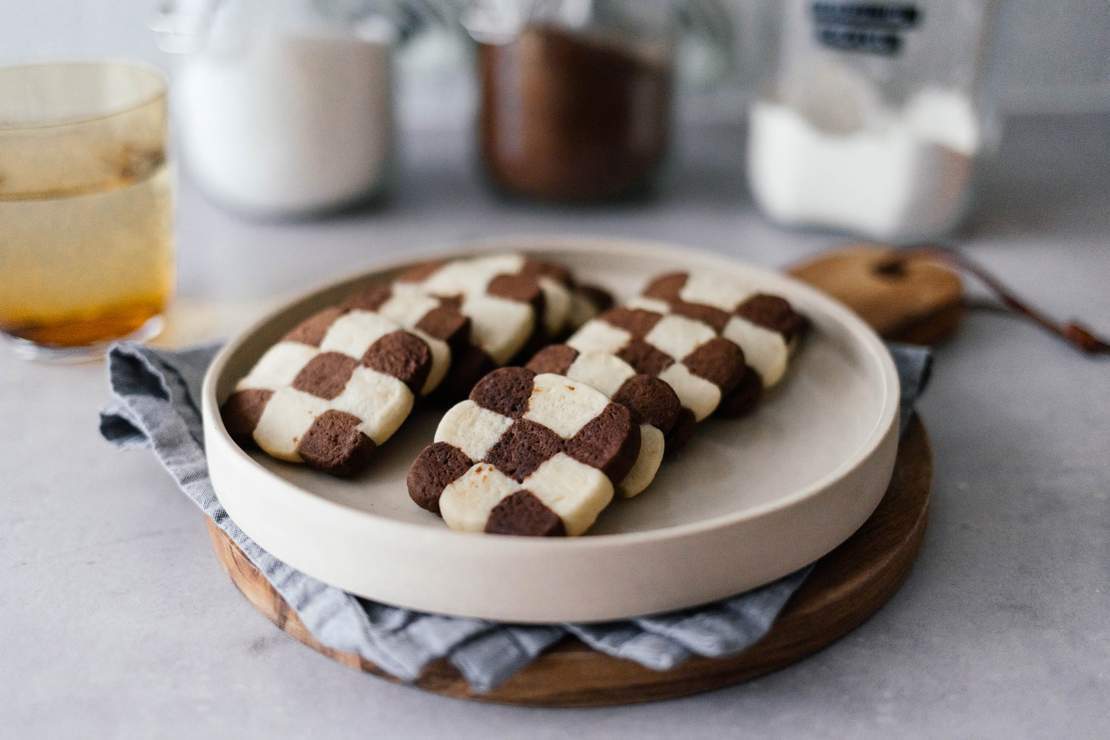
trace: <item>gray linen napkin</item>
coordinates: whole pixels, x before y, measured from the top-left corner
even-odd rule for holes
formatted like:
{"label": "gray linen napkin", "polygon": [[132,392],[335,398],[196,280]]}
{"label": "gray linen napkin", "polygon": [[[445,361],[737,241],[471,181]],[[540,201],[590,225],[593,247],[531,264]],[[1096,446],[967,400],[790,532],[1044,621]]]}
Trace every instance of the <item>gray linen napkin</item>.
{"label": "gray linen napkin", "polygon": [[[107,367],[114,400],[100,415],[100,432],[108,440],[121,448],[150,447],[183,492],[238,545],[294,610],[318,642],[337,650],[356,653],[403,681],[415,680],[429,661],[446,656],[476,691],[489,691],[535,659],[542,652],[570,633],[596,650],[659,670],[670,669],[693,655],[719,657],[734,654],[754,644],[768,631],[783,607],[808,575],[811,565],[768,585],[715,603],[662,615],[598,624],[516,625],[422,613],[361,599],[301,573],[264,551],[235,525],[217,499],[206,466],[199,402],[202,377],[219,346],[210,345],[174,352],[125,343],[111,348]],[[890,348],[902,382],[902,430],[912,416],[913,404],[927,384],[932,359],[928,349],[893,344]]]}

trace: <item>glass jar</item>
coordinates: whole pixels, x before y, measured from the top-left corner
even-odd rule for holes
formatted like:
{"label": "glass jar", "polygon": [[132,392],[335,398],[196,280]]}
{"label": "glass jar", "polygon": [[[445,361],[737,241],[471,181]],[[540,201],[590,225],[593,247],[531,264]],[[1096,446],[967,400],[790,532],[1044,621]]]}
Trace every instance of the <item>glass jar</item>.
{"label": "glass jar", "polygon": [[482,164],[491,181],[502,191],[539,199],[562,201],[595,201],[628,195],[646,189],[658,171],[668,149],[671,129],[675,20],[671,2],[662,0],[508,0],[471,3],[463,23],[477,42],[476,59],[479,84],[478,143]]}
{"label": "glass jar", "polygon": [[385,187],[394,152],[393,57],[395,47],[415,16],[405,14],[402,3],[360,0],[182,0],[170,5],[158,23],[163,49],[182,55],[175,82],[175,121],[187,172],[214,200],[240,210],[266,215],[301,215],[338,208],[371,198]]}
{"label": "glass jar", "polygon": [[921,0],[895,3],[855,2],[848,0],[790,0],[775,5],[778,47],[749,116],[748,179],[757,204],[772,218],[787,225],[832,228],[876,239],[899,242],[931,238],[952,230],[960,221],[969,203],[975,166],[993,138],[994,123],[986,92],[984,58],[992,3],[987,0]]}

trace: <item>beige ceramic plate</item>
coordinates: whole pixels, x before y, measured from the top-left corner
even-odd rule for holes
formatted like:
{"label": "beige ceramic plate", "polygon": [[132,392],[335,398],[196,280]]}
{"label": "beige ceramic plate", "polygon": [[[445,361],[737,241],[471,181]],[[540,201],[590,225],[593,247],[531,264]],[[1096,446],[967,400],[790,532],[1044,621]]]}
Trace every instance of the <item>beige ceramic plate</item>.
{"label": "beige ceramic plate", "polygon": [[421,610],[517,622],[598,621],[687,607],[724,597],[776,579],[824,555],[854,532],[875,508],[889,481],[896,452],[898,379],[882,342],[848,309],[793,279],[717,256],[673,246],[605,239],[520,239],[496,242],[491,248],[525,250],[566,263],[580,277],[602,283],[622,297],[632,295],[652,275],[671,270],[707,271],[784,295],[816,325],[785,379],[754,415],[739,421],[708,420],[677,459],[665,463],[653,485],[635,500],[614,502],[588,536],[570,539],[540,539],[455,533],[409,500],[404,483],[407,466],[432,436],[441,411],[419,410],[381,450],[374,467],[358,479],[346,481],[243,451],[228,438],[217,407],[268,345],[310,313],[346,295],[352,287],[368,279],[385,278],[402,266],[399,261],[321,288],[269,315],[226,345],[209,369],[203,392],[204,427],[211,477],[220,500],[241,528],[271,553],[310,575],[370,599]]}

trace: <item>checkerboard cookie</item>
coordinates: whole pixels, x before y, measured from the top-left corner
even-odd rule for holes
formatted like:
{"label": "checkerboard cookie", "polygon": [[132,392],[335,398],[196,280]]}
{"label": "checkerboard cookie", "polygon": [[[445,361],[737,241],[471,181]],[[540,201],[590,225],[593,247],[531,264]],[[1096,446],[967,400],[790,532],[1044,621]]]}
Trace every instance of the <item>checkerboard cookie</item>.
{"label": "checkerboard cookie", "polygon": [[421,330],[407,331],[379,312],[335,307],[323,310],[304,321],[264,353],[221,408],[228,433],[243,446],[256,445],[273,458],[306,465],[337,475],[352,475],[365,468],[373,449],[387,441],[410,413],[416,396],[430,393],[445,378],[451,354],[446,343]]}
{"label": "checkerboard cookie", "polygon": [[423,332],[446,343],[454,353],[468,343],[470,335],[470,320],[458,310],[458,303],[426,294],[410,286],[380,283],[376,283],[354,292],[340,305],[340,309],[356,309],[378,313],[395,322],[405,329]]}
{"label": "checkerboard cookie", "polygon": [[471,343],[471,319],[460,312],[458,300],[432,296],[413,286],[401,283],[379,283],[360,289],[347,298],[341,306],[377,312],[389,318],[408,330],[423,332],[444,342],[450,350],[449,371],[439,387],[439,395],[451,400],[464,396],[479,378],[496,367],[489,355]]}
{"label": "checkerboard cookie", "polygon": [[743,351],[747,362],[758,374],[763,386],[770,389],[782,379],[791,356],[808,327],[806,318],[795,311],[786,299],[772,294],[744,289],[733,282],[708,275],[675,272],[659,276],[648,284],[639,298],[630,303],[642,309],[664,314],[672,314],[698,320],[712,327],[716,333],[738,345]]}
{"label": "checkerboard cookie", "polygon": [[589,321],[569,338],[566,344],[578,352],[610,355],[620,359],[637,373],[659,378],[675,391],[681,406],[677,421],[669,433],[667,441],[668,452],[674,452],[684,444],[692,433],[694,425],[712,414],[745,385],[746,366],[743,352],[733,343],[720,337],[711,327],[696,319],[669,313],[664,313],[626,306],[612,309]]}
{"label": "checkerboard cookie", "polygon": [[548,346],[535,355],[525,367],[537,373],[551,373],[564,376],[574,381],[585,383],[600,391],[612,400],[629,408],[640,427],[641,445],[637,461],[617,486],[618,492],[625,498],[633,497],[643,491],[654,478],[666,446],[665,440],[679,421],[682,409],[679,399],[671,387],[658,378],[639,373],[623,359],[611,354],[599,352],[580,352],[567,344]]}
{"label": "checkerboard cookie", "polygon": [[[494,368],[508,364],[515,357],[523,357],[560,338],[610,305],[612,300],[607,292],[594,286],[576,284],[568,271],[560,265],[516,254],[495,254],[470,258],[424,262],[404,271],[388,288],[396,302],[403,296],[415,303],[417,296],[438,301],[441,307],[452,309],[467,322],[466,342],[452,346],[455,354],[453,366],[440,395],[449,401],[464,397],[479,379]],[[417,309],[407,319],[387,306],[382,309],[408,327]]]}
{"label": "checkerboard cookie", "polygon": [[640,427],[630,410],[587,384],[559,375],[514,367],[495,370],[480,381],[467,399],[450,409],[438,426],[434,443],[425,448],[411,466],[406,480],[410,496],[420,506],[441,516],[450,528],[462,531],[539,536],[583,535],[614,496],[614,481],[622,481],[638,463],[642,445]]}
{"label": "checkerboard cookie", "polygon": [[394,285],[452,301],[463,315],[470,318],[474,344],[488,354],[493,364],[502,366],[522,351],[534,335],[556,337],[566,328],[572,309],[569,272],[560,266],[527,258],[517,254],[496,254],[465,259],[433,261],[414,266],[397,277]]}

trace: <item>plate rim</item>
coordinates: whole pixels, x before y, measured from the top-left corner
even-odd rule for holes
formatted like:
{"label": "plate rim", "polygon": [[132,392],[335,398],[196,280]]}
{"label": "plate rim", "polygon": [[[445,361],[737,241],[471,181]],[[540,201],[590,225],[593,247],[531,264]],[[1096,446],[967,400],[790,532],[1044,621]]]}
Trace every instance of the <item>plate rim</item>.
{"label": "plate rim", "polygon": [[[485,547],[504,548],[506,558],[519,548],[562,550],[568,547],[599,550],[696,536],[719,529],[736,526],[789,509],[848,477],[875,453],[898,420],[899,382],[894,364],[880,337],[843,303],[780,271],[700,248],[672,242],[605,236],[528,234],[524,233],[409,250],[402,255],[390,255],[341,276],[323,280],[268,310],[225,342],[207,369],[202,386],[201,407],[205,430],[206,459],[215,441],[229,450],[238,462],[249,465],[288,494],[375,526],[402,529],[406,536],[475,540]],[[557,250],[589,253],[598,250],[620,253],[624,256],[642,256],[645,250],[662,259],[673,259],[676,251],[693,262],[716,263],[757,273],[760,280],[789,283],[818,303],[858,337],[882,369],[883,386],[882,410],[864,442],[856,452],[823,477],[776,500],[743,510],[697,521],[634,532],[621,532],[570,538],[486,537],[397,520],[328,500],[269,471],[230,438],[218,410],[216,387],[229,359],[248,338],[298,304],[317,294],[422,260],[510,250],[523,253]],[[207,434],[213,428],[219,434],[218,442]]]}

